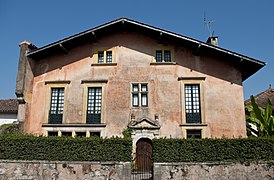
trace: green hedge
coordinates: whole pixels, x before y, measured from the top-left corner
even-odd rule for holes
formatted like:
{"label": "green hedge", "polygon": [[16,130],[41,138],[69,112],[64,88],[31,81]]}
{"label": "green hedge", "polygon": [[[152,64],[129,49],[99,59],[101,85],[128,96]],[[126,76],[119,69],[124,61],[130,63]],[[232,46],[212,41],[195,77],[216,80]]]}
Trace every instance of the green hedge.
{"label": "green hedge", "polygon": [[239,162],[243,162],[274,161],[274,138],[263,138],[241,139],[153,139],[153,161],[156,162],[213,162],[220,161]]}
{"label": "green hedge", "polygon": [[[61,161],[131,161],[132,145],[132,139],[116,138],[110,138],[106,139],[98,138],[82,138],[60,137],[39,137],[24,135],[12,134],[14,135],[4,135],[0,136],[0,159],[21,160],[38,160]],[[225,161],[234,162],[269,161],[274,161],[274,138],[268,138],[231,139],[153,139],[153,152],[152,154],[154,162],[208,162]]]}
{"label": "green hedge", "polygon": [[0,136],[0,159],[21,160],[47,160],[54,161],[58,160],[63,161],[131,161],[132,143],[131,139],[113,138],[106,139],[98,138],[81,138],[59,137],[40,137],[16,135],[11,135],[7,136]]}

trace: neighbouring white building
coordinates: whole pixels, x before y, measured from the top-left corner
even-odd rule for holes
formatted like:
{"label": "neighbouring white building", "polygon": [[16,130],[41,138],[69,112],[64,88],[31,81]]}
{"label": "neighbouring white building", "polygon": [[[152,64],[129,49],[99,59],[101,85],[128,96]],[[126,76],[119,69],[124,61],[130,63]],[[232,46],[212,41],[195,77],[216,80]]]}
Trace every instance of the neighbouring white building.
{"label": "neighbouring white building", "polygon": [[5,100],[0,100],[0,126],[4,124],[9,124],[17,121],[18,104],[17,99],[3,99]]}

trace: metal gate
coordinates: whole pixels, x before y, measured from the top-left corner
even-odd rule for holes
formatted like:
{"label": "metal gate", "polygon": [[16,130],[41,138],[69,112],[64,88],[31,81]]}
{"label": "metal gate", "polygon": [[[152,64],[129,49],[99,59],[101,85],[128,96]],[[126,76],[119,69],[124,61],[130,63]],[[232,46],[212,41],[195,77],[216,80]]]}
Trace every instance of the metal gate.
{"label": "metal gate", "polygon": [[136,156],[133,162],[132,178],[130,179],[135,180],[152,180],[153,178],[153,171],[152,152],[152,142],[150,139],[146,138],[142,138],[137,142],[136,147]]}

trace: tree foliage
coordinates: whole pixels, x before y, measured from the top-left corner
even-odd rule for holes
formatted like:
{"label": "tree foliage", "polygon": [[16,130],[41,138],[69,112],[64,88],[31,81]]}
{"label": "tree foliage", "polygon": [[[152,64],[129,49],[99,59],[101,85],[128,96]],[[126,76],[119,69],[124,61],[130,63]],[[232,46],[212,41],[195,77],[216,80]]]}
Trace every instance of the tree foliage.
{"label": "tree foliage", "polygon": [[258,130],[257,135],[260,136],[273,136],[274,134],[274,118],[272,114],[272,104],[270,100],[268,98],[267,104],[265,109],[264,109],[261,107],[259,107],[254,97],[252,95],[251,97],[251,105],[246,106],[247,112],[246,118],[247,122],[248,122],[255,125],[256,126]]}
{"label": "tree foliage", "polygon": [[132,136],[133,129],[128,127],[129,128],[124,129],[122,133],[124,137],[124,138],[128,138],[131,139],[131,134]]}
{"label": "tree foliage", "polygon": [[0,126],[0,136],[3,135],[16,132],[19,132],[19,124],[17,123],[12,123],[10,124],[4,124]]}

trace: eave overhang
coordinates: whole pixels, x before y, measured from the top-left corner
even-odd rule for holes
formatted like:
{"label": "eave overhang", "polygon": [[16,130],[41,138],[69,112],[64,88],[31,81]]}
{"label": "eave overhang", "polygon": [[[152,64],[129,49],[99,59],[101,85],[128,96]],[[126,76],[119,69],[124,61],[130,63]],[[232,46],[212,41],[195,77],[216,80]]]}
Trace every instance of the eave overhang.
{"label": "eave overhang", "polygon": [[255,73],[264,66],[267,64],[262,61],[219,47],[211,45],[201,41],[178,34],[165,30],[152,26],[139,22],[126,18],[121,18],[116,20],[115,20],[80,33],[44,46],[33,50],[27,53],[27,56],[33,59],[37,60],[45,58],[53,55],[57,53],[65,52],[67,54],[71,48],[84,43],[91,42],[95,42],[99,39],[106,34],[117,31],[126,30],[134,31],[149,35],[151,37],[159,38],[174,41],[181,45],[186,46],[190,48],[195,52],[196,51],[209,53],[213,55],[232,62],[241,70],[242,74],[243,81]]}

